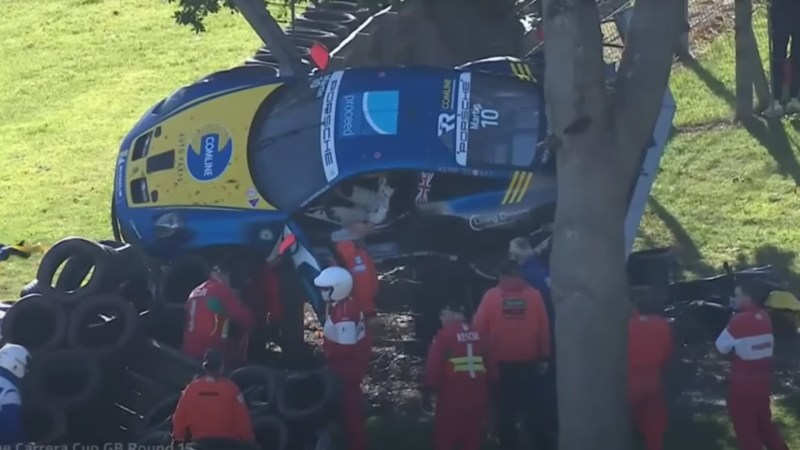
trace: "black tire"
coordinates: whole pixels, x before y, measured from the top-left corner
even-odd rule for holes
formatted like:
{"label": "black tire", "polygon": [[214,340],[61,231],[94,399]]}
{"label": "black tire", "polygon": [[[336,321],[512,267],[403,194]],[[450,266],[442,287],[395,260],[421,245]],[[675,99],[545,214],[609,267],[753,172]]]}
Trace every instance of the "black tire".
{"label": "black tire", "polygon": [[130,370],[142,376],[175,390],[181,390],[198,375],[202,373],[201,363],[177,349],[148,338],[143,345],[131,349],[127,363]]}
{"label": "black tire", "polygon": [[287,425],[280,417],[274,416],[264,416],[253,419],[252,424],[257,443],[262,449],[279,450],[286,450],[288,446],[289,432]]}
{"label": "black tire", "polygon": [[[252,365],[239,368],[230,374],[230,379],[237,385],[244,395],[249,409],[252,416],[262,415],[273,410],[275,407],[280,378],[280,374],[274,370],[266,367]],[[248,395],[247,391],[253,388],[260,388],[258,395]],[[254,404],[257,402],[262,404]]]}
{"label": "black tire", "polygon": [[279,76],[279,68],[271,63],[267,62],[263,62],[253,57],[245,60],[244,65],[250,67],[258,67],[264,70],[265,76]]}
{"label": "black tire", "polygon": [[66,312],[61,304],[39,294],[31,294],[19,300],[8,310],[0,323],[0,328],[4,341],[24,345],[32,355],[56,349],[65,341],[68,322]]}
{"label": "black tire", "polygon": [[93,267],[93,262],[92,258],[85,255],[75,255],[67,259],[64,263],[63,269],[55,282],[55,288],[66,292],[75,290],[79,288],[84,280],[90,273]]}
{"label": "black tire", "polygon": [[34,442],[37,444],[52,444],[58,442],[63,441],[68,432],[68,424],[67,417],[64,411],[52,405],[39,402],[23,402],[22,412],[23,422],[26,437],[29,442]]}
{"label": "black tire", "polygon": [[314,9],[309,9],[300,15],[302,18],[316,21],[334,23],[346,27],[350,33],[357,28],[359,24],[358,19],[353,15],[348,13],[337,11]]}
{"label": "black tire", "polygon": [[289,36],[290,41],[298,50],[302,52],[302,49],[308,50],[314,46],[314,45],[320,43],[316,39],[300,35],[293,35],[295,34]]}
{"label": "black tire", "polygon": [[172,424],[171,420],[180,398],[180,394],[176,394],[168,397],[157,404],[144,414],[143,425],[143,429],[148,433],[162,431],[171,432],[172,428]]}
{"label": "black tire", "polygon": [[32,359],[30,372],[26,378],[30,394],[38,401],[63,409],[76,409],[90,405],[100,392],[101,384],[101,367],[95,359],[91,358],[89,354],[80,350],[71,349],[46,353]]}
{"label": "black tire", "polygon": [[[67,302],[74,302],[84,297],[102,292],[107,286],[110,279],[113,280],[112,272],[113,268],[109,263],[111,256],[103,247],[86,239],[77,237],[69,237],[58,242],[44,255],[37,272],[38,288],[42,294]],[[94,271],[92,275],[85,285],[72,288],[64,288],[54,285],[54,277],[60,266],[75,257],[80,259],[87,258],[91,260]]]}
{"label": "black tire", "polygon": [[172,440],[171,433],[168,431],[151,431],[146,433],[137,439],[136,443],[140,446],[152,447],[159,448],[167,448]]}
{"label": "black tire", "polygon": [[338,46],[341,40],[336,34],[330,32],[299,27],[295,29],[290,29],[286,32],[291,36],[303,37],[308,39],[312,39],[317,42],[323,45],[329,52]]}
{"label": "black tire", "polygon": [[20,292],[19,297],[21,298],[31,294],[39,294],[40,292],[38,288],[38,279],[34,279],[24,286]]}
{"label": "black tire", "polygon": [[206,260],[198,256],[191,256],[174,261],[170,264],[162,276],[158,286],[158,296],[162,306],[166,309],[178,309],[182,311],[185,303],[192,290],[207,280],[210,273],[210,266]]}
{"label": "black tire", "polygon": [[351,14],[356,17],[360,24],[370,16],[370,10],[362,6],[357,2],[353,1],[328,1],[321,4],[317,7],[311,8],[310,6],[309,10],[336,11]]}
{"label": "black tire", "polygon": [[[133,342],[139,331],[138,313],[132,305],[120,297],[111,295],[99,295],[88,297],[81,301],[70,314],[67,332],[67,341],[72,348],[81,350],[95,358],[101,358],[109,356],[122,350]],[[107,315],[113,313],[113,319],[106,321],[99,314]]]}
{"label": "black tire", "polygon": [[279,413],[289,421],[312,421],[320,418],[328,412],[335,403],[338,395],[338,382],[332,373],[325,369],[313,370],[315,371],[293,373],[286,377],[278,390],[277,405]]}
{"label": "black tire", "polygon": [[315,20],[310,19],[300,16],[295,19],[295,26],[299,28],[306,28],[329,32],[333,33],[343,40],[350,34],[351,30],[347,27],[338,23],[334,22]]}

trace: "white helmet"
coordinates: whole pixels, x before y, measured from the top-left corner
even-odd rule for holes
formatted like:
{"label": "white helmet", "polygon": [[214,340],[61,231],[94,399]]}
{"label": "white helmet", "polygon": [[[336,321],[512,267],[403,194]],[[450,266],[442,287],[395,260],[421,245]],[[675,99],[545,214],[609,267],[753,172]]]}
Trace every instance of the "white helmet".
{"label": "white helmet", "polygon": [[338,302],[344,300],[351,294],[353,286],[353,278],[349,271],[341,267],[335,266],[324,269],[314,280],[314,285],[322,291],[323,300],[329,302]]}
{"label": "white helmet", "polygon": [[519,264],[523,264],[530,258],[536,254],[536,252],[533,248],[529,239],[525,237],[518,237],[511,240],[509,244],[509,250],[508,250],[510,259],[514,260]]}
{"label": "white helmet", "polygon": [[0,367],[4,368],[20,379],[24,377],[27,371],[30,358],[30,355],[26,348],[17,344],[5,344],[0,350]]}

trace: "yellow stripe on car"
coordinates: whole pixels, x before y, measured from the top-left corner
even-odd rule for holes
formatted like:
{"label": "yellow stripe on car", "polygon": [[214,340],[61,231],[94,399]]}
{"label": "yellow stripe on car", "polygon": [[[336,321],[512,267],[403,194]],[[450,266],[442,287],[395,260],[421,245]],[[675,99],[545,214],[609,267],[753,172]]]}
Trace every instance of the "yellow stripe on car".
{"label": "yellow stripe on car", "polygon": [[506,204],[519,203],[524,197],[532,182],[533,174],[530,172],[515,171],[513,175],[510,183],[504,196],[501,204],[505,205]]}
{"label": "yellow stripe on car", "polygon": [[518,62],[512,62],[510,63],[512,74],[521,80],[532,82],[536,81],[536,78],[534,77],[530,68],[527,64]]}

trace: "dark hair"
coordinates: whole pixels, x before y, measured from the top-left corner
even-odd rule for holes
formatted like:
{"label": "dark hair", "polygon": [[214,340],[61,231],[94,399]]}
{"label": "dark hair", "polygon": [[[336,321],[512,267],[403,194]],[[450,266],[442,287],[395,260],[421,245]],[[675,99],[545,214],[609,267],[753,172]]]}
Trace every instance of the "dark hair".
{"label": "dark hair", "polygon": [[637,285],[631,287],[629,293],[632,302],[638,311],[642,314],[648,315],[651,314],[658,314],[662,312],[656,299],[655,292],[651,286],[645,285]]}
{"label": "dark hair", "polygon": [[739,279],[735,281],[735,285],[741,289],[743,294],[751,298],[752,301],[759,306],[764,306],[771,292],[771,288],[766,283],[756,280]]}
{"label": "dark hair", "polygon": [[222,355],[218,350],[214,349],[209,349],[204,354],[202,366],[205,372],[208,373],[215,374],[221,372],[223,363],[223,359]]}
{"label": "dark hair", "polygon": [[520,268],[518,263],[510,259],[503,259],[498,266],[498,272],[500,276],[519,276],[520,272]]}

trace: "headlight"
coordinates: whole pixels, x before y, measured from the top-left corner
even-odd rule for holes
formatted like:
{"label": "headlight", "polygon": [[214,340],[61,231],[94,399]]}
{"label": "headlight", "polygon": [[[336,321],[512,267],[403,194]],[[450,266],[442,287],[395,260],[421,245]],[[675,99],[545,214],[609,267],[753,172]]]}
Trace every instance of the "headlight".
{"label": "headlight", "polygon": [[176,233],[179,229],[183,228],[183,221],[180,215],[175,212],[162,214],[155,222],[156,232],[157,238],[166,238]]}

